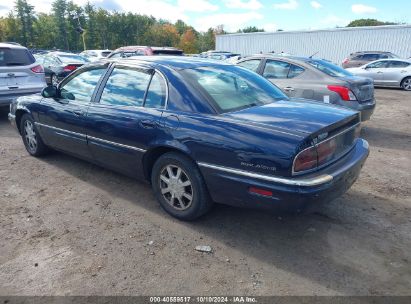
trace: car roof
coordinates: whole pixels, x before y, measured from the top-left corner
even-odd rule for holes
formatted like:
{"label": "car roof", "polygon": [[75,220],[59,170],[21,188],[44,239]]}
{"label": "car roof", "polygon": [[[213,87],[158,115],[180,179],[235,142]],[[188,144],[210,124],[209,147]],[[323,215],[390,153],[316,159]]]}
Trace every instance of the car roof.
{"label": "car roof", "polygon": [[113,52],[118,52],[123,51],[127,52],[128,51],[134,51],[142,49],[160,50],[169,50],[176,51],[180,51],[182,50],[172,47],[159,47],[141,46],[124,46],[119,48],[118,48]]}
{"label": "car roof", "polygon": [[60,56],[63,55],[78,55],[76,54],[67,52],[55,51],[54,52],[50,52],[46,54],[49,55]]}
{"label": "car roof", "polygon": [[387,58],[389,59],[382,59],[376,60],[372,62],[365,64],[367,65],[374,62],[392,61],[405,62],[411,63],[411,60],[409,59],[392,58]]}
{"label": "car roof", "polygon": [[222,61],[217,61],[209,60],[201,58],[194,57],[174,56],[139,56],[135,57],[116,59],[107,59],[110,61],[126,64],[140,63],[154,65],[160,65],[169,67],[176,70],[188,69],[192,68],[205,67],[232,66],[233,65]]}
{"label": "car roof", "polygon": [[28,49],[25,47],[17,44],[7,43],[0,43],[0,47],[5,48],[21,49]]}
{"label": "car roof", "polygon": [[323,60],[325,59],[315,58],[306,57],[296,56],[288,56],[273,54],[254,54],[256,55],[249,56],[242,59],[243,60],[245,60],[255,58],[266,58],[282,60],[288,61],[301,62],[307,62],[313,60]]}

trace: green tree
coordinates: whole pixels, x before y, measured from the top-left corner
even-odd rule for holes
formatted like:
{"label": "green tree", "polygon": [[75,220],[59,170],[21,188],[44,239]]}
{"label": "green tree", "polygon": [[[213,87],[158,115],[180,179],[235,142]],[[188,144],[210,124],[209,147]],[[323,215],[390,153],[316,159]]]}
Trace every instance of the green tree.
{"label": "green tree", "polygon": [[57,40],[58,48],[61,48],[62,45],[66,50],[70,50],[70,46],[68,37],[67,22],[66,18],[67,10],[67,4],[66,0],[55,0],[52,4],[52,12],[53,10],[54,18],[56,23],[57,35]]}
{"label": "green tree", "polygon": [[359,19],[351,22],[346,26],[349,27],[355,27],[374,26],[391,25],[395,25],[399,23],[390,22],[386,22],[380,21],[376,19]]}
{"label": "green tree", "polygon": [[35,34],[35,47],[40,49],[57,48],[58,46],[58,39],[57,35],[58,31],[57,30],[54,16],[44,13],[39,13],[33,25]]}
{"label": "green tree", "polygon": [[260,29],[255,26],[251,26],[247,27],[243,29],[238,30],[239,33],[244,33],[261,32],[265,32],[265,30],[264,29]]}
{"label": "green tree", "polygon": [[198,36],[198,44],[199,52],[202,52],[215,49],[215,31],[213,28],[209,28],[207,32],[203,33],[200,33]]}
{"label": "green tree", "polygon": [[18,31],[21,38],[20,40],[22,44],[29,47],[33,47],[34,37],[33,24],[35,19],[34,14],[34,6],[30,5],[26,0],[17,0],[15,3],[15,9],[19,22]]}

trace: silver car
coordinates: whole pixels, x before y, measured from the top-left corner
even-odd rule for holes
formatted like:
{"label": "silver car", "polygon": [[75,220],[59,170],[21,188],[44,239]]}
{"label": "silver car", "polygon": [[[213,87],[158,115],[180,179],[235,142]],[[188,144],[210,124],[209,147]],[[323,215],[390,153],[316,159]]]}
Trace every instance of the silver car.
{"label": "silver car", "polygon": [[355,76],[349,72],[325,60],[302,57],[280,56],[262,54],[249,57],[238,61],[237,64],[258,73],[283,90],[285,94],[292,98],[301,98],[347,107],[361,112],[362,121],[369,120],[375,108],[374,88],[372,79]]}
{"label": "silver car", "polygon": [[356,75],[360,76],[369,77],[374,80],[374,85],[377,86],[392,87],[403,88],[404,90],[411,91],[411,60],[391,59],[386,59],[384,60],[378,60],[362,66],[358,68],[352,68],[346,69],[350,72]]}
{"label": "silver car", "polygon": [[24,95],[27,95],[40,92],[46,86],[44,70],[42,66],[38,64],[32,54],[24,47],[17,45],[5,43],[0,43],[0,106],[8,106],[14,98]]}

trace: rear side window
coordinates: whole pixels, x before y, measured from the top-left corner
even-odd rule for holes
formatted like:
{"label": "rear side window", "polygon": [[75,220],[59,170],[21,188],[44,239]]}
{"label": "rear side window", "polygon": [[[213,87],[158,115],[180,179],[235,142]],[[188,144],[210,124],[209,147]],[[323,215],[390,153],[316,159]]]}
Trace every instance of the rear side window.
{"label": "rear side window", "polygon": [[304,68],[291,64],[291,66],[288,74],[288,78],[293,78],[298,76],[304,72],[305,70]]}
{"label": "rear side window", "polygon": [[389,61],[388,64],[388,68],[404,68],[410,66],[410,63],[405,62],[401,61]]}
{"label": "rear side window", "polygon": [[257,72],[259,66],[261,61],[260,59],[252,59],[254,60],[249,60],[241,62],[238,65],[255,72]]}
{"label": "rear side window", "polygon": [[151,76],[150,74],[142,70],[123,67],[115,67],[108,79],[100,99],[100,104],[123,106],[142,106],[143,104],[144,98]]}
{"label": "rear side window", "polygon": [[151,80],[150,84],[145,101],[144,106],[148,108],[162,108],[165,106],[166,96],[166,85],[164,79],[156,72],[153,76]]}
{"label": "rear side window", "polygon": [[0,66],[22,66],[29,65],[35,62],[35,59],[31,53],[26,49],[0,48]]}
{"label": "rear side window", "polygon": [[370,64],[367,65],[368,70],[369,69],[384,68],[386,68],[388,65],[388,61],[377,61],[379,62],[374,62]]}
{"label": "rear side window", "polygon": [[102,58],[103,57],[106,57],[112,52],[108,51],[104,51],[102,52],[101,53]]}
{"label": "rear side window", "polygon": [[274,78],[275,79],[283,79],[287,78],[290,67],[290,64],[286,62],[270,60],[267,60],[264,70],[263,76],[270,79]]}
{"label": "rear side window", "polygon": [[374,61],[380,59],[380,55],[378,54],[363,54],[362,56],[362,60],[370,61]]}

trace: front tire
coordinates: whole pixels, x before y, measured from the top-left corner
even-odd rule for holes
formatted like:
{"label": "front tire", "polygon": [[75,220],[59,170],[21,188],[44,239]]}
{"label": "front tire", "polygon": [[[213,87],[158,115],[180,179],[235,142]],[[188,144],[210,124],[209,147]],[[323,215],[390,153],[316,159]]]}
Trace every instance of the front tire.
{"label": "front tire", "polygon": [[21,119],[20,126],[21,135],[26,149],[30,155],[37,157],[47,154],[49,150],[42,140],[35,125],[34,121],[29,114],[24,114]]}
{"label": "front tire", "polygon": [[208,212],[212,205],[205,183],[201,174],[195,163],[188,158],[178,153],[172,152],[163,155],[157,160],[152,169],[151,181],[153,190],[157,200],[165,211],[174,217],[181,220],[188,221],[195,220]]}
{"label": "front tire", "polygon": [[404,90],[408,91],[411,91],[411,77],[407,77],[401,82],[401,86]]}

